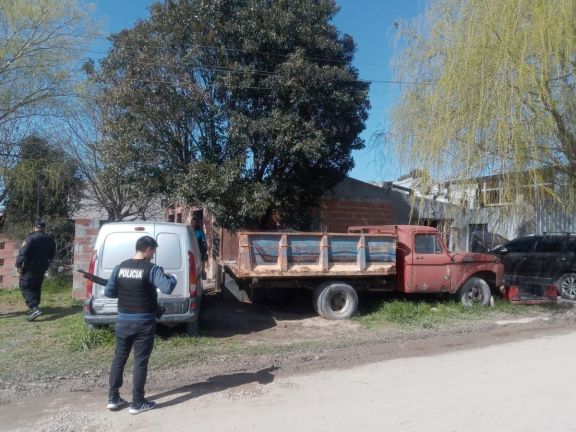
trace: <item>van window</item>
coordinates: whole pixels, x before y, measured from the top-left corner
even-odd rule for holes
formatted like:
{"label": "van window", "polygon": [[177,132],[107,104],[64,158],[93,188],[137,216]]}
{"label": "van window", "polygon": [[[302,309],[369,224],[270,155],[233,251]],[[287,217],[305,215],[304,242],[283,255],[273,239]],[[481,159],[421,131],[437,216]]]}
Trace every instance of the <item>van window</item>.
{"label": "van window", "polygon": [[149,234],[142,232],[118,232],[109,234],[105,239],[102,249],[101,262],[102,269],[107,270],[111,270],[123,261],[131,258],[134,256],[135,252],[136,241],[141,237]]}
{"label": "van window", "polygon": [[171,233],[161,233],[157,235],[158,247],[156,251],[156,264],[162,267],[166,270],[179,270],[182,268],[181,247],[180,239],[178,235]]}
{"label": "van window", "polygon": [[441,254],[442,250],[437,237],[435,234],[417,234],[415,237],[415,252],[423,254]]}

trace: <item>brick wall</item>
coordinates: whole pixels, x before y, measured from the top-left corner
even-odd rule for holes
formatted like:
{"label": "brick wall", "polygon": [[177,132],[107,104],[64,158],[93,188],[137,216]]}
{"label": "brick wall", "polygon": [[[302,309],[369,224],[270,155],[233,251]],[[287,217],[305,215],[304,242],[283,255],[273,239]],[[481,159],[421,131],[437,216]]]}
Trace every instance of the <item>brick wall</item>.
{"label": "brick wall", "polygon": [[75,226],[74,262],[73,267],[73,291],[72,293],[75,298],[81,299],[85,298],[85,286],[86,280],[76,271],[80,269],[88,271],[90,258],[100,227],[100,223],[98,219],[75,219]]}
{"label": "brick wall", "polygon": [[378,225],[391,224],[395,223],[394,212],[394,208],[389,202],[367,201],[357,201],[333,199],[327,199],[323,198],[320,204],[320,226],[322,231],[331,232],[347,232],[348,226],[357,225]]}
{"label": "brick wall", "polygon": [[15,262],[19,251],[20,245],[19,241],[11,240],[1,233],[0,238],[0,288],[9,288],[18,287],[19,283],[19,275],[15,267]]}

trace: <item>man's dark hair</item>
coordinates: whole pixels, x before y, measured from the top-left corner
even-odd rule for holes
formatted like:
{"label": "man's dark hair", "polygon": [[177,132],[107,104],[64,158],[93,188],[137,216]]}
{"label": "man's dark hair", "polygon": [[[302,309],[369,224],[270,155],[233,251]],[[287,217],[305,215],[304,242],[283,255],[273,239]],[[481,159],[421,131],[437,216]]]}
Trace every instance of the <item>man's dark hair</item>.
{"label": "man's dark hair", "polygon": [[140,238],[139,238],[136,243],[136,251],[144,252],[146,251],[148,247],[156,248],[159,246],[158,245],[155,239],[149,236],[144,236]]}
{"label": "man's dark hair", "polygon": [[46,227],[46,223],[44,221],[38,220],[35,224],[35,228],[40,229],[45,229]]}

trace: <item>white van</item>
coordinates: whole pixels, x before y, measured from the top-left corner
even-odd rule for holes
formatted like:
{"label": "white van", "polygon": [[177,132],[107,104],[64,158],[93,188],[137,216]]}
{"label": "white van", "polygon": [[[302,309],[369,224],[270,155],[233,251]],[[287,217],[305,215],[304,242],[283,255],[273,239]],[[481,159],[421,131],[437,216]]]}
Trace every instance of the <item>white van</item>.
{"label": "white van", "polygon": [[[105,279],[109,278],[115,266],[134,256],[136,241],[141,237],[147,235],[156,239],[158,246],[153,263],[159,265],[168,273],[176,275],[178,283],[170,295],[158,292],[158,304],[166,309],[159,322],[166,325],[185,324],[187,335],[196,335],[198,331],[198,319],[202,294],[201,272],[202,266],[200,251],[192,228],[186,224],[154,222],[119,222],[104,224],[100,229],[90,261],[88,272]],[[105,287],[87,280],[86,285],[86,300],[84,306],[84,318],[88,326],[92,328],[115,323],[117,312],[117,299],[108,298],[104,294]]]}

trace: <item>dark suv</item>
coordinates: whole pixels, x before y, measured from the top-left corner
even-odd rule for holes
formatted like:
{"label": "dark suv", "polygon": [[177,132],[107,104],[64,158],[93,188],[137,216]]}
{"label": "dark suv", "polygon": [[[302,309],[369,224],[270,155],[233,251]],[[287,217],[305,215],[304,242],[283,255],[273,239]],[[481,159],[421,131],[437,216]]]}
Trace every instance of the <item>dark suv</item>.
{"label": "dark suv", "polygon": [[526,278],[539,280],[555,284],[561,297],[576,301],[576,234],[544,234],[540,235],[532,235],[518,238],[495,248],[492,252],[500,257],[505,269],[505,281],[507,285],[518,283]]}

